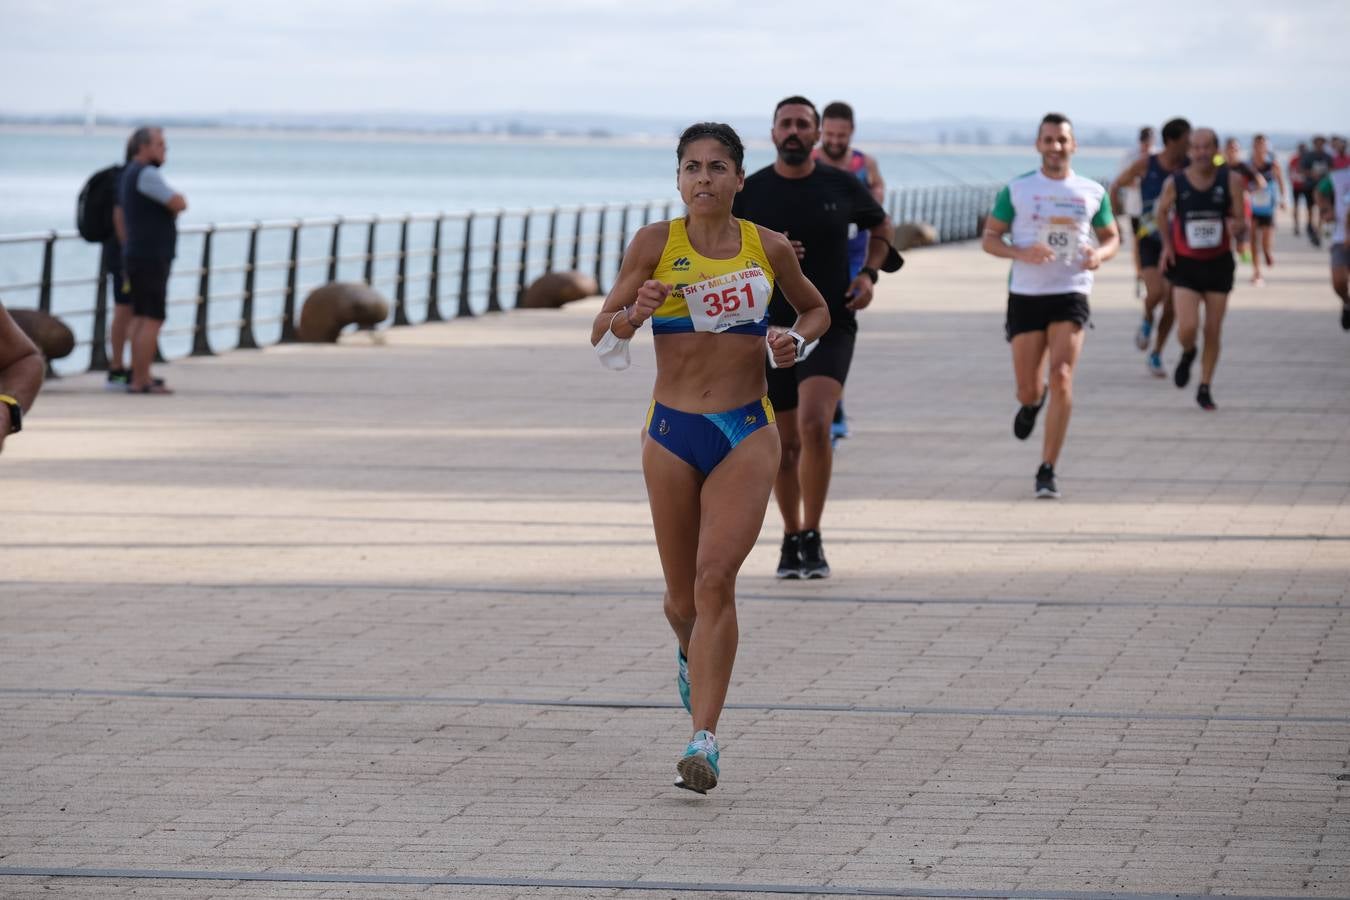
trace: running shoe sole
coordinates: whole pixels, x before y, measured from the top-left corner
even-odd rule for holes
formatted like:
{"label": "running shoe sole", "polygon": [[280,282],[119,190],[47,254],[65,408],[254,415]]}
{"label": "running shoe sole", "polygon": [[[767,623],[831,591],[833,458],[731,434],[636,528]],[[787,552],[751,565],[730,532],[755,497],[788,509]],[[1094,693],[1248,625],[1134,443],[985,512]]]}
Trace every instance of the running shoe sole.
{"label": "running shoe sole", "polygon": [[1035,495],[1037,499],[1060,499],[1060,494],[1057,489],[1046,487],[1037,487]]}
{"label": "running shoe sole", "polygon": [[801,577],[807,580],[818,580],[830,577],[831,571],[828,565],[816,569],[804,570]]}
{"label": "running shoe sole", "polygon": [[703,794],[715,787],[718,782],[718,775],[706,758],[698,753],[681,758],[677,764],[677,768],[681,781],[676,783],[677,787]]}
{"label": "running shoe sole", "polygon": [[778,569],[776,573],[776,577],[781,580],[799,580],[804,577],[800,569],[784,570],[786,569]]}

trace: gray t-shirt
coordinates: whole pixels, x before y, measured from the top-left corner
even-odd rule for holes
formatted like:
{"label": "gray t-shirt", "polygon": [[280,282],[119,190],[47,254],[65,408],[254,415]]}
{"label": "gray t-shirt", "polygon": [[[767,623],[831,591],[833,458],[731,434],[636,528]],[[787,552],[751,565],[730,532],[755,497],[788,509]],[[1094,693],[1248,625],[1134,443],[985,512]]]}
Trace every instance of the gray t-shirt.
{"label": "gray t-shirt", "polygon": [[139,175],[136,186],[139,193],[165,206],[177,192],[169,186],[158,167],[154,166],[146,166]]}

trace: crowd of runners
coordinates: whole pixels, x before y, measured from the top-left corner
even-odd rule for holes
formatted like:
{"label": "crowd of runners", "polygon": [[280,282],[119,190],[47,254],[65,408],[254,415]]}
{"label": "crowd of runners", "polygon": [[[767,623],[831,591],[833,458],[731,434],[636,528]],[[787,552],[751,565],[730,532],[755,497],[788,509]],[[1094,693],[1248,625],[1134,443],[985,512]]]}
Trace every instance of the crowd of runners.
{"label": "crowd of runners", "polygon": [[[821,531],[837,440],[849,433],[842,402],[860,322],[880,275],[900,268],[892,224],[880,203],[884,187],[875,159],[852,147],[853,109],[839,102],[819,110],[803,96],[780,100],[770,121],[776,161],[747,176],[741,139],[729,126],[713,123],[691,125],[677,143],[677,181],[686,215],[645,226],[633,237],[614,285],[592,325],[591,342],[605,367],[621,370],[629,365],[629,342],[648,322],[654,335],[656,378],[643,432],[641,457],[665,584],[664,611],[677,641],[676,682],[693,734],[677,762],[676,786],[704,794],[718,783],[721,748],[715,736],[737,652],[736,579],[761,530],[771,493],[785,526],[776,576],[785,579],[829,578]],[[1264,135],[1253,139],[1249,161],[1238,142],[1177,117],[1161,126],[1162,148],[1154,149],[1152,128],[1141,131],[1139,148],[1110,187],[1072,171],[1077,146],[1070,118],[1051,112],[1039,124],[1036,142],[1042,165],[1004,186],[985,221],[982,248],[1010,262],[1005,329],[1011,352],[1017,399],[1013,435],[1025,441],[1045,409],[1042,461],[1033,480],[1037,498],[1059,498],[1055,468],[1070,424],[1074,374],[1084,343],[1094,272],[1122,248],[1116,209],[1127,215],[1144,314],[1134,338],[1153,374],[1166,377],[1163,355],[1174,327],[1181,352],[1171,374],[1177,388],[1188,387],[1198,358],[1197,405],[1216,410],[1213,388],[1224,318],[1239,259],[1252,265],[1252,283],[1259,286],[1272,266],[1276,211],[1303,199],[1310,241],[1331,232],[1333,285],[1343,304],[1341,326],[1350,329],[1345,230],[1350,208],[1350,166],[1342,140],[1327,154],[1321,137],[1289,167],[1288,185]]]}

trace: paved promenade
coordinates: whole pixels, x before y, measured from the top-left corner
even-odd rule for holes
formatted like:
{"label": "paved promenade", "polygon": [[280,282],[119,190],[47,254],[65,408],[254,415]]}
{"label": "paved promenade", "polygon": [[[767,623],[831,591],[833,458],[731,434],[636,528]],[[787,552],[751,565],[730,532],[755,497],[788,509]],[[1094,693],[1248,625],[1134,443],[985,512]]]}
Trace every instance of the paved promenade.
{"label": "paved promenade", "polygon": [[1350,335],[1340,330],[1323,254],[1285,236],[1268,288],[1248,288],[1242,267],[1210,414],[1169,383],[1150,378],[1130,339],[1137,319],[1127,257],[1100,277],[1056,503],[1031,500],[1041,430],[1023,445],[1009,433],[1015,402],[1002,322],[1004,265],[969,245],[916,251],[864,316],[848,403],[855,435],[841,445],[824,533],[834,579],[785,585],[772,579],[780,530],[773,511],[740,580],[741,651],[722,727],[724,784],[705,798],[672,789],[673,764],[687,738],[637,452],[653,371],[650,337],[637,343],[633,370],[604,372],[585,341],[596,304],[390,331],[382,346],[359,334],[336,346],[291,346],[174,363],[163,371],[179,393],[167,399],[106,394],[97,375],[53,381],[0,462],[0,897],[112,898],[668,897],[804,895],[964,897],[1348,896],[1350,885]]}

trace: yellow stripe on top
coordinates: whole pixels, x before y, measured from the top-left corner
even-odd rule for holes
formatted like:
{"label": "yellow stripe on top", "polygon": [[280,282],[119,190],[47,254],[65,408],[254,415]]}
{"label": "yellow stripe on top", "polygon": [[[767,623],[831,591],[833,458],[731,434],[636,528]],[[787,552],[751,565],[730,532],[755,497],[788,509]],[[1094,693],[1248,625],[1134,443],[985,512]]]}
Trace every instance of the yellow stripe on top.
{"label": "yellow stripe on top", "polygon": [[728,259],[713,259],[699,254],[691,245],[683,217],[670,220],[666,245],[652,278],[675,287],[652,317],[654,334],[692,332],[696,330],[684,295],[684,288],[706,282],[717,277],[738,274],[747,276],[741,280],[751,285],[752,291],[746,297],[754,297],[760,314],[757,320],[717,329],[737,333],[764,334],[767,329],[767,308],[774,280],[774,271],[764,251],[757,227],[747,220],[737,220],[741,235],[741,246],[738,255]]}

